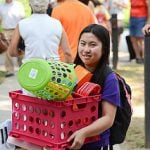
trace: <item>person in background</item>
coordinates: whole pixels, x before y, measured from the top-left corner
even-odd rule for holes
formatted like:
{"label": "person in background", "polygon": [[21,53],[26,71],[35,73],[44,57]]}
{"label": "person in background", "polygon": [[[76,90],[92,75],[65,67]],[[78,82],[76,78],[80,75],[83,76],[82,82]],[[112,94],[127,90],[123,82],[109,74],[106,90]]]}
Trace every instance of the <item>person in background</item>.
{"label": "person in background", "polygon": [[[90,24],[95,23],[95,19],[94,15],[90,9],[85,5],[79,1],[77,0],[58,0],[58,1],[60,4],[53,8],[52,14],[52,18],[53,17],[59,20],[62,24],[66,32],[68,37],[69,43],[71,49],[71,53],[74,59],[76,55],[78,42],[78,38],[80,33],[84,27]],[[62,54],[62,50],[60,48],[59,53],[60,51],[61,60],[63,60]]]}
{"label": "person in background", "polygon": [[113,15],[117,15],[117,19],[118,33],[118,44],[120,41],[120,37],[124,30],[124,9],[128,8],[129,4],[128,0],[104,0],[104,4],[108,10],[109,13],[111,17],[110,21],[112,25],[112,19],[111,21]]}
{"label": "person in background", "polygon": [[131,40],[135,53],[136,59],[136,63],[141,64],[143,64],[144,60],[144,36],[142,32],[142,29],[148,20],[148,18],[150,15],[150,9],[148,5],[149,4],[149,0],[131,0],[131,4],[130,19],[130,27],[129,25],[130,35]]}
{"label": "person in background", "polygon": [[92,11],[95,21],[95,23],[98,23],[97,19],[95,15],[95,7],[99,2],[97,0],[93,1],[95,0],[78,0],[88,6],[91,11]]}
{"label": "person in background", "polygon": [[51,17],[52,10],[54,6],[55,7],[57,4],[56,0],[49,0],[48,8],[47,11],[47,15],[48,13]]}
{"label": "person in background", "polygon": [[[117,108],[117,106],[120,106],[120,93],[118,81],[116,76],[114,72],[111,72],[106,78],[102,92],[102,96],[101,107],[99,104],[99,110],[101,110],[101,115],[96,121],[89,125],[76,131],[68,138],[68,142],[72,142],[70,149],[91,150],[100,150],[107,147],[109,144],[109,138],[110,134],[109,129],[113,124]],[[95,83],[97,79],[101,78],[99,72],[103,70],[106,65],[108,65],[109,61],[110,49],[110,39],[109,32],[106,28],[101,25],[95,24],[91,24],[83,29],[79,37],[78,49],[76,57],[74,62],[76,65],[80,65],[84,67],[93,74],[91,81]],[[100,140],[92,143],[84,144],[85,138],[90,137],[96,135],[100,135]]]}
{"label": "person in background", "polygon": [[34,58],[39,58],[47,60],[52,60],[59,61],[60,59],[58,52],[59,44],[62,48],[65,60],[65,62],[70,63],[72,63],[72,59],[69,47],[68,42],[67,36],[60,22],[60,21],[57,20],[51,17],[46,13],[49,1],[47,0],[29,0],[29,3],[33,12],[31,16],[20,21],[15,29],[11,42],[8,48],[8,51],[11,56],[17,56],[21,53],[17,50],[17,46],[20,39],[21,37],[24,41],[25,45],[25,52],[23,60],[23,63],[28,60]]}
{"label": "person in background", "polygon": [[111,29],[110,18],[111,18],[109,13],[105,6],[104,7],[103,3],[98,1],[99,2],[95,3],[95,8],[94,12],[99,24],[104,26],[105,27],[110,31],[111,31]]}
{"label": "person in background", "polygon": [[150,33],[150,1],[148,0],[147,1],[148,15],[147,22],[143,28],[142,29],[143,34],[145,35],[149,33]]}
{"label": "person in background", "polygon": [[[5,0],[5,2],[1,4],[0,5],[0,18],[1,24],[3,31],[4,34],[8,42],[10,42],[12,37],[12,35],[16,26],[19,21],[25,17],[25,13],[23,5],[19,2],[14,0]],[[7,50],[5,53],[5,59],[6,77],[9,77],[14,75],[14,65],[15,67],[13,60],[9,54]],[[18,63],[19,67],[21,65],[21,61],[22,57],[20,57],[22,56],[18,57]]]}

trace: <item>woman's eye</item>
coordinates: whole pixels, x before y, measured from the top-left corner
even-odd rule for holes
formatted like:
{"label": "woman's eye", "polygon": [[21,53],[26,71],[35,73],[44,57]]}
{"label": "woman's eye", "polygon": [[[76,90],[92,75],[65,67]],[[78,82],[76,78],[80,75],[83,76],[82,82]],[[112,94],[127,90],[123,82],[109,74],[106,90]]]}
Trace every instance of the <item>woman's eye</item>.
{"label": "woman's eye", "polygon": [[80,43],[81,46],[84,46],[86,44],[84,43]]}
{"label": "woman's eye", "polygon": [[93,43],[92,42],[91,47],[95,47],[96,45],[97,44]]}

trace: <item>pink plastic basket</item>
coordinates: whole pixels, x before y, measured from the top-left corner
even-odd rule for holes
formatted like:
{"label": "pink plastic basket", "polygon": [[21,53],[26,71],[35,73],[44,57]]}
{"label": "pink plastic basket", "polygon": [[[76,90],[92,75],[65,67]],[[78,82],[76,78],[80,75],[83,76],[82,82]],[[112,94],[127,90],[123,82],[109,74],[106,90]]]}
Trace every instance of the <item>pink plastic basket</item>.
{"label": "pink plastic basket", "polygon": [[[38,98],[23,95],[21,91],[14,91],[9,93],[12,100],[12,131],[10,132],[10,136],[38,145],[42,147],[48,147],[53,149],[58,150],[68,147],[70,143],[67,142],[68,137],[75,131],[81,128],[90,124],[98,118],[98,104],[100,100],[100,95],[75,98],[68,101],[54,101],[42,100]],[[99,140],[99,136],[94,136],[96,137],[87,138],[85,142],[90,142],[94,141]]]}

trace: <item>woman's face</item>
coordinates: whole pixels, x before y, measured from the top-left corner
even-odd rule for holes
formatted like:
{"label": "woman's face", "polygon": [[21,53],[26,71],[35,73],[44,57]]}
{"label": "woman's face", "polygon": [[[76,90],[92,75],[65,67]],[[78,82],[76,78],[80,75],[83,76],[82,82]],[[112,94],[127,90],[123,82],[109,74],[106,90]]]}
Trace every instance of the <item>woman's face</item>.
{"label": "woman's face", "polygon": [[90,33],[83,33],[81,36],[78,47],[78,52],[79,56],[87,69],[90,71],[94,71],[94,70],[99,62],[100,58],[101,60],[102,52],[102,42],[98,40],[98,39],[94,34],[89,32]]}

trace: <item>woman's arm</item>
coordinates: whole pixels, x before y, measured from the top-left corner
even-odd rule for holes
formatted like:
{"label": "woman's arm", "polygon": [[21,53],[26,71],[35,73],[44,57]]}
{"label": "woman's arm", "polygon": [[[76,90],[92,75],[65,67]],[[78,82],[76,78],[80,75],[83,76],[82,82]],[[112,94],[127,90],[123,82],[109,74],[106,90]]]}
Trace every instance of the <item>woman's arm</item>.
{"label": "woman's arm", "polygon": [[65,62],[69,63],[73,63],[73,61],[70,50],[69,45],[68,39],[65,31],[64,30],[63,28],[62,36],[61,40],[60,45],[62,49],[65,60]]}
{"label": "woman's arm", "polygon": [[73,142],[70,148],[73,149],[80,149],[84,143],[85,138],[93,136],[98,135],[111,127],[113,124],[115,117],[117,106],[114,105],[106,101],[103,101],[102,104],[102,117],[101,117],[91,124],[90,125],[83,128],[79,130],[72,134],[68,140],[68,142],[72,141],[73,139]]}
{"label": "woman's arm", "polygon": [[20,38],[20,36],[19,29],[18,24],[14,31],[13,35],[11,39],[11,41],[7,50],[8,50],[9,54],[13,57],[15,57],[21,54],[20,53],[18,50],[18,46]]}

